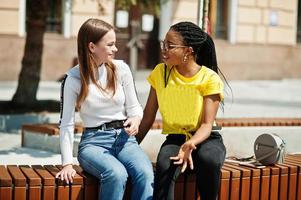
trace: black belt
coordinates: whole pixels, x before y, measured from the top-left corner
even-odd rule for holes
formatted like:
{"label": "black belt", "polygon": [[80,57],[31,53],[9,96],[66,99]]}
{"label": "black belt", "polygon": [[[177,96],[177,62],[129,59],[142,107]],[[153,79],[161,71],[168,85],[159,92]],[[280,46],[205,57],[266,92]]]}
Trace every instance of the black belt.
{"label": "black belt", "polygon": [[114,121],[108,122],[96,127],[85,127],[85,130],[92,130],[99,129],[104,131],[108,130],[117,129],[124,128],[124,125],[123,125],[125,121],[126,120],[116,120]]}

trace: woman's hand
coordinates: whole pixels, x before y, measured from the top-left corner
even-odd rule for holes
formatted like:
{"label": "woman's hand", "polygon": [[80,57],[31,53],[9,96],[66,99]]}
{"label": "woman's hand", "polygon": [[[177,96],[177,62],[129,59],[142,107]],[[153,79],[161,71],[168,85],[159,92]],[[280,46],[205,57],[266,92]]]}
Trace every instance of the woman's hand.
{"label": "woman's hand", "polygon": [[194,166],[193,165],[192,154],[191,156],[192,151],[196,149],[196,146],[190,141],[186,141],[181,147],[177,156],[171,157],[169,158],[172,160],[174,160],[174,164],[181,165],[182,163],[181,173],[182,173],[186,170],[187,166],[187,162],[188,163],[191,170],[193,170]]}
{"label": "woman's hand", "polygon": [[72,164],[67,164],[69,165],[64,166],[62,170],[56,174],[56,178],[60,178],[63,182],[64,179],[68,185],[70,181],[71,184],[73,181],[73,179],[76,173],[77,172],[73,169]]}
{"label": "woman's hand", "polygon": [[137,134],[138,132],[139,127],[141,120],[141,118],[139,117],[131,117],[127,119],[124,124],[125,130],[129,136],[133,136]]}

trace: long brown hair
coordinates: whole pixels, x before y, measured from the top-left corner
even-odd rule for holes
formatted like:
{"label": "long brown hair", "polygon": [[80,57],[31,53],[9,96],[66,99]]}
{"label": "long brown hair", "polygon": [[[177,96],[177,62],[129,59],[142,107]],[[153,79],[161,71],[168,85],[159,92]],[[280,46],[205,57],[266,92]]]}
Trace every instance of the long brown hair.
{"label": "long brown hair", "polygon": [[98,67],[96,62],[93,56],[88,47],[89,43],[91,42],[95,44],[109,31],[113,29],[114,30],[113,26],[99,19],[90,18],[81,26],[79,30],[77,39],[78,49],[78,60],[80,69],[81,87],[80,93],[77,100],[77,106],[76,104],[77,109],[80,109],[82,103],[87,96],[89,90],[88,86],[91,80],[101,91],[106,92],[112,91],[112,96],[114,96],[116,89],[116,68],[114,64],[110,62],[111,63],[104,63],[107,70],[107,84],[104,88],[100,86],[97,82],[95,75],[97,71]]}

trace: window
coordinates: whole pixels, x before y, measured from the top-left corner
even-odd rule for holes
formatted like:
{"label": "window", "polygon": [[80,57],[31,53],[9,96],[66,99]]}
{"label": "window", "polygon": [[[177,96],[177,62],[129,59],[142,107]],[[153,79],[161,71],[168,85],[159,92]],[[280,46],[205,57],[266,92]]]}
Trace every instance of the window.
{"label": "window", "polygon": [[46,22],[46,32],[58,33],[62,33],[62,0],[48,0],[49,6],[48,14]]}
{"label": "window", "polygon": [[227,12],[228,6],[228,0],[211,0],[209,6],[210,4],[209,13],[209,19],[211,31],[212,36],[216,38],[226,39],[227,37],[227,32],[228,14],[228,10]]}
{"label": "window", "polygon": [[[46,32],[58,33],[62,33],[62,0],[47,0],[48,2],[48,12],[46,20]],[[26,3],[26,18],[27,18],[30,12],[29,9],[29,4],[28,6],[29,1],[27,0]],[[27,30],[27,23],[25,29]],[[35,0],[34,0],[30,2],[35,2]],[[38,3],[35,4],[38,5]]]}

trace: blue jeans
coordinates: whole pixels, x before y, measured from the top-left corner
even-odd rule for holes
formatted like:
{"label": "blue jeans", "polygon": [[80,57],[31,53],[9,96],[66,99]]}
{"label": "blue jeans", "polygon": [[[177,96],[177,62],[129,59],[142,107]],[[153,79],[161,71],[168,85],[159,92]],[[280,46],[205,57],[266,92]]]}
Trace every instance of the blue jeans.
{"label": "blue jeans", "polygon": [[154,177],[151,163],[148,157],[139,146],[134,136],[128,136],[124,129],[116,129],[105,131],[97,129],[87,130],[83,133],[79,146],[78,155],[78,159],[81,166],[85,171],[97,177],[100,181],[100,188],[99,199],[104,200],[122,200],[128,176],[129,176],[132,184],[132,195],[131,193],[132,200],[151,200],[153,193],[153,185]]}

